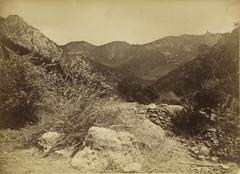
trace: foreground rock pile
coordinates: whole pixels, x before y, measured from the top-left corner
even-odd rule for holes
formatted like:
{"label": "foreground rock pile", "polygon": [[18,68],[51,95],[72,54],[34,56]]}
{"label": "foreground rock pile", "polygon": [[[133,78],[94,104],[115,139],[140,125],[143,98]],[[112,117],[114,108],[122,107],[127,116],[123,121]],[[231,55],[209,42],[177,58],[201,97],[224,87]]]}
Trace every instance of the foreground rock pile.
{"label": "foreground rock pile", "polygon": [[147,106],[146,109],[141,111],[143,114],[143,112],[145,113],[147,118],[149,119],[154,123],[160,126],[164,129],[168,129],[172,128],[172,120],[171,122],[172,117],[176,117],[179,112],[183,109],[183,107],[179,105],[170,105],[164,104],[158,105],[158,106],[154,104],[151,104]]}
{"label": "foreground rock pile", "polygon": [[[217,158],[212,157],[209,147],[202,144],[194,144],[190,147],[183,143],[178,141],[177,137],[168,137],[160,126],[169,126],[172,117],[175,117],[182,108],[181,106],[173,105],[159,105],[151,104],[147,106],[132,103],[125,105],[127,104],[118,105],[118,109],[114,103],[103,109],[121,111],[111,117],[111,124],[107,124],[106,119],[104,121],[101,117],[101,112],[99,112],[99,122],[88,130],[87,134],[84,139],[83,143],[80,147],[76,149],[69,147],[62,149],[53,151],[52,155],[59,157],[66,157],[71,167],[78,170],[82,173],[101,173],[105,172],[132,173],[167,172],[194,173],[221,173],[229,170],[229,166],[220,164]],[[52,150],[59,141],[63,135],[55,131],[50,131],[43,134],[39,139],[38,143],[45,154]],[[101,119],[106,124],[100,124]],[[106,117],[105,113],[102,117]],[[153,124],[157,122],[159,124]]]}

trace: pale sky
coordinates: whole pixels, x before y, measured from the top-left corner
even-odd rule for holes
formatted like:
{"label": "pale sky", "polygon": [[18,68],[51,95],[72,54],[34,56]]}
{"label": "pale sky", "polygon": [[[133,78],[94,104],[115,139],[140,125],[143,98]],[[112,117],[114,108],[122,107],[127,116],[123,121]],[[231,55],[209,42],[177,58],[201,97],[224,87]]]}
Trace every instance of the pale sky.
{"label": "pale sky", "polygon": [[[217,33],[229,32],[233,29],[233,25],[236,20],[233,16],[239,15],[240,8],[236,9],[236,3],[239,8],[240,6],[239,0],[234,3],[230,0],[0,0],[0,16],[5,17],[11,14],[16,14],[22,17],[31,25],[37,28],[52,40],[59,44],[65,44],[71,41],[78,41],[83,40],[96,45],[99,45],[118,40],[128,42],[132,44],[141,44],[153,41],[168,35],[193,34],[202,34],[207,31]],[[230,13],[229,10],[234,11],[236,13]]]}

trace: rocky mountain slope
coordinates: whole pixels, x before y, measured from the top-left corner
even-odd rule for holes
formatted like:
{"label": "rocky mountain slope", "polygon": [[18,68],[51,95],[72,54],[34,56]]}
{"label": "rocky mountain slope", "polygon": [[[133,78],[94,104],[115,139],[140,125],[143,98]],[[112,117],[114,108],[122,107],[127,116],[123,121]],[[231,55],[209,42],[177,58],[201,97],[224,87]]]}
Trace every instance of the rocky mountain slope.
{"label": "rocky mountain slope", "polygon": [[188,94],[197,90],[208,89],[221,88],[227,93],[232,95],[238,98],[238,93],[239,61],[239,28],[237,28],[231,33],[227,34],[214,46],[207,52],[201,54],[196,58],[185,65],[171,72],[152,85],[156,86],[160,91],[173,91],[179,95],[184,95]]}
{"label": "rocky mountain slope", "polygon": [[94,46],[88,43],[82,41],[80,42],[71,42],[61,47],[71,52],[71,54],[83,54],[89,57],[96,62],[103,64],[126,73],[136,75],[141,78],[147,80],[153,80],[163,76],[190,60],[194,58],[199,54],[205,51],[210,47],[214,45],[224,34],[215,34],[206,32],[208,33],[201,35],[189,35],[171,36],[167,37],[142,45],[131,45],[125,42],[119,41],[112,42],[104,45],[98,46]]}
{"label": "rocky mountain slope", "polygon": [[2,19],[0,24],[0,28],[1,42],[6,46],[17,53],[18,54],[22,55],[30,53],[39,54],[39,55],[49,59],[56,59],[60,57],[62,53],[62,50],[58,47],[56,43],[52,41],[45,36],[37,29],[33,27],[28,24],[20,17],[16,15],[11,15],[6,18],[7,19]]}
{"label": "rocky mountain slope", "polygon": [[[104,86],[113,89],[115,84],[120,77],[120,73],[116,71],[101,64],[96,63],[91,61],[90,59],[86,59],[86,56],[77,56],[71,52],[72,45],[67,46],[68,49],[63,49],[59,46],[53,41],[43,34],[37,29],[28,24],[24,19],[16,15],[9,15],[6,19],[2,18],[0,20],[0,46],[1,44],[0,54],[3,57],[8,57],[6,54],[10,52],[16,55],[21,56],[27,56],[30,62],[37,66],[42,66],[46,67],[48,71],[56,71],[62,75],[71,78],[66,71],[76,71],[71,73],[78,74],[83,71],[90,76],[93,74],[97,77],[91,80],[93,81],[99,81],[97,86]],[[79,42],[86,47],[85,49],[89,51],[91,46],[86,43]]]}

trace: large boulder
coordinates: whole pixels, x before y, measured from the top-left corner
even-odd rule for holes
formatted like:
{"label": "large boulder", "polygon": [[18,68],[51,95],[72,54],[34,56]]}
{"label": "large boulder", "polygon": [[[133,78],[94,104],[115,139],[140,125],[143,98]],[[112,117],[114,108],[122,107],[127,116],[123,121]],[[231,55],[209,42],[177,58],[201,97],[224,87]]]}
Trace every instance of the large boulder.
{"label": "large boulder", "polygon": [[61,134],[57,132],[51,131],[45,133],[39,138],[38,142],[38,145],[42,148],[44,152],[48,152],[50,149],[54,147],[61,138]]}
{"label": "large boulder", "polygon": [[[85,148],[77,153],[72,159],[71,164],[73,167],[78,169],[82,172],[112,172],[110,171],[119,172],[123,172],[128,170],[137,172],[141,172],[135,170],[140,170],[143,162],[143,158],[141,153],[138,147],[136,138],[131,134],[127,132],[117,132],[113,130],[105,128],[95,127],[91,127],[88,132],[88,134],[85,140]],[[129,165],[130,163],[134,164],[133,169]]]}

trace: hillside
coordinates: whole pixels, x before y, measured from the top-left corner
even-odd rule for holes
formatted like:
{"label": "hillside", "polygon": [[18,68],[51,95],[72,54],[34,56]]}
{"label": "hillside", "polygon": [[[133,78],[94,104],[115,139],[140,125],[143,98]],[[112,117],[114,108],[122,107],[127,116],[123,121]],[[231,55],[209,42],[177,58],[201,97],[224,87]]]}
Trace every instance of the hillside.
{"label": "hillside", "polygon": [[0,33],[2,37],[1,42],[5,44],[5,46],[9,48],[14,51],[15,51],[19,52],[17,54],[23,55],[26,54],[30,53],[30,52],[39,54],[41,56],[45,57],[49,59],[56,59],[60,57],[62,53],[61,49],[57,46],[57,44],[52,41],[45,36],[37,29],[29,25],[20,17],[16,15],[11,15],[4,19],[2,23],[1,21],[0,29]]}
{"label": "hillside", "polygon": [[112,42],[104,45],[98,46],[94,46],[88,43],[84,42],[75,42],[67,44],[61,47],[66,50],[71,51],[71,54],[83,54],[89,57],[96,62],[106,65],[122,72],[135,75],[142,79],[147,80],[155,80],[165,75],[169,72],[173,70],[182,65],[188,61],[194,58],[199,54],[205,51],[210,47],[214,45],[224,34],[219,34],[207,33],[202,35],[189,35],[171,36],[167,37],[142,45],[131,45],[125,42],[119,41]]}
{"label": "hillside", "polygon": [[191,61],[179,68],[169,73],[165,76],[153,84],[155,86],[161,91],[173,91],[177,94],[181,96],[186,95],[197,90],[208,89],[220,88],[224,89],[224,91],[237,97],[238,95],[238,90],[239,62],[239,29],[235,29],[231,33],[227,34],[214,46],[207,52],[201,54]]}
{"label": "hillside", "polygon": [[[0,168],[0,173],[18,174],[35,173],[99,173],[176,173],[203,174],[214,173],[218,174],[235,172],[239,169],[240,159],[240,147],[238,112],[230,106],[233,99],[238,102],[238,78],[239,32],[236,28],[232,33],[224,34],[214,34],[208,33],[198,36],[189,35],[171,36],[143,45],[131,45],[122,41],[116,41],[100,46],[95,46],[84,41],[71,42],[61,47],[17,15],[11,15],[5,19],[0,17]],[[169,93],[182,99],[191,99],[189,103],[182,101],[174,104],[158,103],[151,103],[159,98],[159,93],[169,97]],[[224,105],[219,105],[219,99],[222,95],[229,99]],[[146,80],[153,80],[159,77],[163,77],[148,87]],[[200,102],[195,105],[193,96],[196,94],[201,94],[196,97]]]}
{"label": "hillside", "polygon": [[[109,95],[116,96],[117,93],[116,88],[117,82],[120,78],[119,73],[104,66],[93,63],[84,56],[71,56],[71,54],[60,48],[56,43],[52,41],[46,36],[42,34],[39,30],[34,28],[26,22],[21,17],[14,15],[10,15],[0,23],[0,66],[1,74],[0,97],[2,110],[0,114],[1,119],[0,123],[0,127],[20,127],[32,120],[29,116],[34,118],[41,117],[34,113],[32,108],[36,108],[35,104],[39,103],[50,108],[50,110],[55,109],[50,107],[49,100],[55,100],[50,103],[53,103],[62,100],[66,101],[71,100],[78,100],[81,95],[85,95],[89,97],[93,95],[96,97]],[[22,99],[22,93],[26,97],[34,96],[34,102],[28,103],[31,99],[23,98],[27,101],[18,103]],[[6,104],[13,108],[8,112]],[[26,107],[30,109],[28,113],[22,108]],[[20,107],[20,109],[15,110],[14,107]],[[21,114],[22,112],[22,117],[18,118]],[[7,112],[10,114],[9,119]],[[52,111],[51,115],[55,113]]]}

